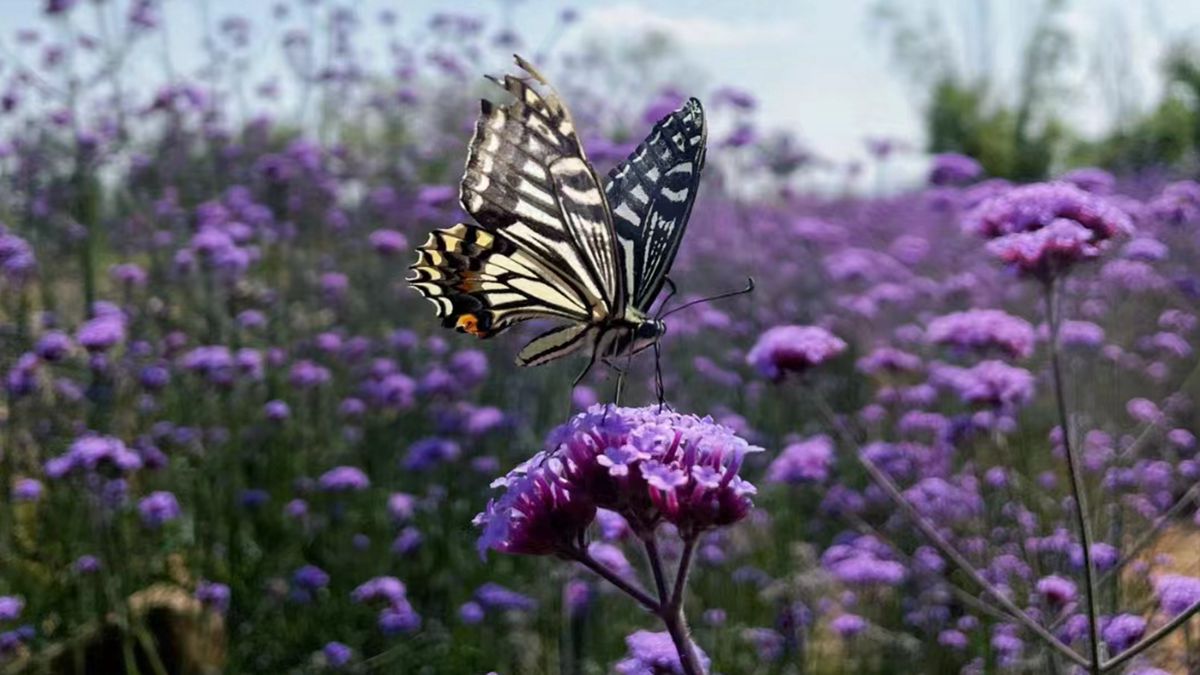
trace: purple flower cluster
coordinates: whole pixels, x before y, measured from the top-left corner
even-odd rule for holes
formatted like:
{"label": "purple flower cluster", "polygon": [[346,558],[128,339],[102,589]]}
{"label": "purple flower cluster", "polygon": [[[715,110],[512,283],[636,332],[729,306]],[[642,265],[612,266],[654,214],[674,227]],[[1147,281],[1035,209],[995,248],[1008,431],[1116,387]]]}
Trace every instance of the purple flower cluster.
{"label": "purple flower cluster", "polygon": [[986,406],[1009,411],[1028,403],[1034,395],[1034,377],[1029,371],[995,360],[985,360],[967,369],[937,363],[931,370],[931,381],[952,390],[966,403]]}
{"label": "purple flower cluster", "polygon": [[772,327],[761,335],[747,354],[746,361],[765,377],[778,381],[784,378],[788,372],[802,373],[840,355],[847,347],[846,343],[821,327],[789,325]]}
{"label": "purple flower cluster", "polygon": [[834,459],[834,446],[829,436],[821,435],[808,439],[787,445],[772,462],[768,468],[766,475],[768,482],[797,484],[810,483],[823,483],[827,478]]}
{"label": "purple flower cluster", "polygon": [[420,629],[422,621],[421,617],[413,608],[407,597],[407,590],[405,584],[396,578],[389,576],[374,577],[356,587],[350,595],[356,603],[381,606],[377,621],[380,629],[384,634],[411,633]]}
{"label": "purple flower cluster", "polygon": [[977,160],[968,156],[956,153],[945,153],[935,155],[929,172],[928,181],[931,185],[941,186],[968,183],[977,179],[983,174],[983,168]]}
{"label": "purple flower cluster", "polygon": [[926,339],[932,344],[949,345],[960,349],[984,352],[994,349],[1014,359],[1028,358],[1033,352],[1035,341],[1035,331],[1029,322],[1000,310],[992,309],[973,309],[940,316],[930,321],[926,330]]}
{"label": "purple flower cluster", "polygon": [[984,202],[964,219],[965,230],[989,239],[988,250],[1002,261],[1035,278],[1049,280],[1059,276],[1077,262],[1095,258],[1108,249],[1114,239],[1131,235],[1134,230],[1130,216],[1103,198],[1065,183],[1041,183],[1015,188]]}
{"label": "purple flower cluster", "polygon": [[[654,632],[639,630],[626,637],[626,644],[628,648],[628,655],[615,665],[615,671],[621,675],[684,675],[685,672],[671,637],[667,632]],[[692,647],[704,672],[708,672],[710,661],[707,655],[693,643]]]}
{"label": "purple flower cluster", "polygon": [[647,408],[621,408],[594,406],[553,431],[547,438],[547,448],[493,484],[506,492],[474,520],[483,531],[478,543],[481,554],[491,549],[507,553],[541,555],[577,550],[599,506],[617,512],[639,533],[650,533],[664,521],[672,524],[686,537],[736,522],[749,514],[754,487],[737,475],[747,454],[761,451],[736,435],[731,429],[706,418]]}
{"label": "purple flower cluster", "polygon": [[36,271],[37,263],[32,247],[23,239],[7,231],[3,224],[0,224],[0,278],[11,284],[19,286],[28,281]]}
{"label": "purple flower cluster", "polygon": [[118,474],[128,474],[141,468],[143,461],[139,454],[127,448],[121,440],[108,436],[88,435],[75,439],[64,454],[47,461],[44,468],[46,476],[52,479],[57,479],[77,473],[112,472]]}

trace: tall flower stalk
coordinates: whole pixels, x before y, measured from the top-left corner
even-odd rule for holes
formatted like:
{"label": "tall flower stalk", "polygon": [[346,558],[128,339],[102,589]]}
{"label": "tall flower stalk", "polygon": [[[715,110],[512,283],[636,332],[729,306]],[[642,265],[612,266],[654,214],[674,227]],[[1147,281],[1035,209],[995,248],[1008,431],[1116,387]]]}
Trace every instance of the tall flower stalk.
{"label": "tall flower stalk", "polygon": [[1060,324],[1058,312],[1057,284],[1052,278],[1044,283],[1043,290],[1047,320],[1050,329],[1049,350],[1057,411],[1067,463],[1076,524],[1081,540],[1085,600],[1086,604],[1091,658],[1090,673],[1100,674],[1102,664],[1096,572],[1092,557],[1093,536],[1088,518],[1088,502],[1082,474],[1081,462],[1074,444],[1071,439],[1071,429],[1065,399],[1058,344]]}

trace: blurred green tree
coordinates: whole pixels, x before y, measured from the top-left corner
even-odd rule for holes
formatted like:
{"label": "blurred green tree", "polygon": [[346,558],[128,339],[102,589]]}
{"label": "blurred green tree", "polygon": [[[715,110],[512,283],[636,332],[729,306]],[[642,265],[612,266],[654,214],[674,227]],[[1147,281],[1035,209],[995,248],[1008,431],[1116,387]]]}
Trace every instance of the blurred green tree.
{"label": "blurred green tree", "polygon": [[[873,9],[873,23],[888,41],[895,62],[918,92],[926,127],[927,149],[931,152],[959,152],[978,159],[989,175],[1017,180],[1043,179],[1067,149],[1068,136],[1055,110],[1062,71],[1073,60],[1073,38],[1061,21],[1066,0],[1042,0],[1030,29],[1020,43],[1014,86],[1005,84],[991,53],[996,34],[987,0],[947,5],[934,1],[921,6],[889,0],[880,0]],[[945,26],[956,15],[963,25],[951,35]]]}
{"label": "blurred green tree", "polygon": [[1079,141],[1072,150],[1070,158],[1071,163],[1099,165],[1120,172],[1131,172],[1157,167],[1194,172],[1200,155],[1200,55],[1192,45],[1180,42],[1169,50],[1162,66],[1165,87],[1161,99],[1148,111],[1118,126],[1097,140]]}

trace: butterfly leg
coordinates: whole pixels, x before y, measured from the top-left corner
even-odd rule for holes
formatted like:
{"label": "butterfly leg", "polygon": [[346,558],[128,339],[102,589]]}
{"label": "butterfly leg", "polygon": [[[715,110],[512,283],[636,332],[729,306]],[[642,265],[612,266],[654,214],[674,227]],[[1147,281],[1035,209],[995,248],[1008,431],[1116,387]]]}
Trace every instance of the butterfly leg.
{"label": "butterfly leg", "polygon": [[590,371],[596,362],[597,357],[594,351],[588,363],[582,371],[577,375],[572,384],[572,390],[574,390],[582,381]]}
{"label": "butterfly leg", "polygon": [[659,406],[660,414],[664,408],[670,410],[671,408],[666,402],[664,381],[662,372],[660,343],[654,342],[655,369],[655,382],[656,394]]}

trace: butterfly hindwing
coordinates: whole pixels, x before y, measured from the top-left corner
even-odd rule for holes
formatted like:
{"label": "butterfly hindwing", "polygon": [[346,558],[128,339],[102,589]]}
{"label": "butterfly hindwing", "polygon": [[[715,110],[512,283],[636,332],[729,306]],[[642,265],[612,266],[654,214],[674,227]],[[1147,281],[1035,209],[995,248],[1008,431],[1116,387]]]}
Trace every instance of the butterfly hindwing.
{"label": "butterfly hindwing", "polygon": [[575,322],[587,322],[589,315],[588,299],[558,273],[500,233],[494,234],[476,226],[461,223],[452,227],[434,231],[418,250],[418,260],[412,267],[411,285],[434,304],[445,326],[483,338],[490,337],[517,322],[532,318],[555,318]]}
{"label": "butterfly hindwing", "polygon": [[661,290],[676,255],[694,203],[706,151],[706,126],[702,105],[693,97],[679,109],[659,121],[647,137],[626,160],[611,171],[605,190],[615,230],[621,247],[630,303],[640,310],[647,311]]}
{"label": "butterfly hindwing", "polygon": [[552,329],[533,339],[519,352],[516,361],[520,366],[534,366],[549,362],[575,352],[587,345],[594,344],[597,328],[593,323],[569,323]]}

